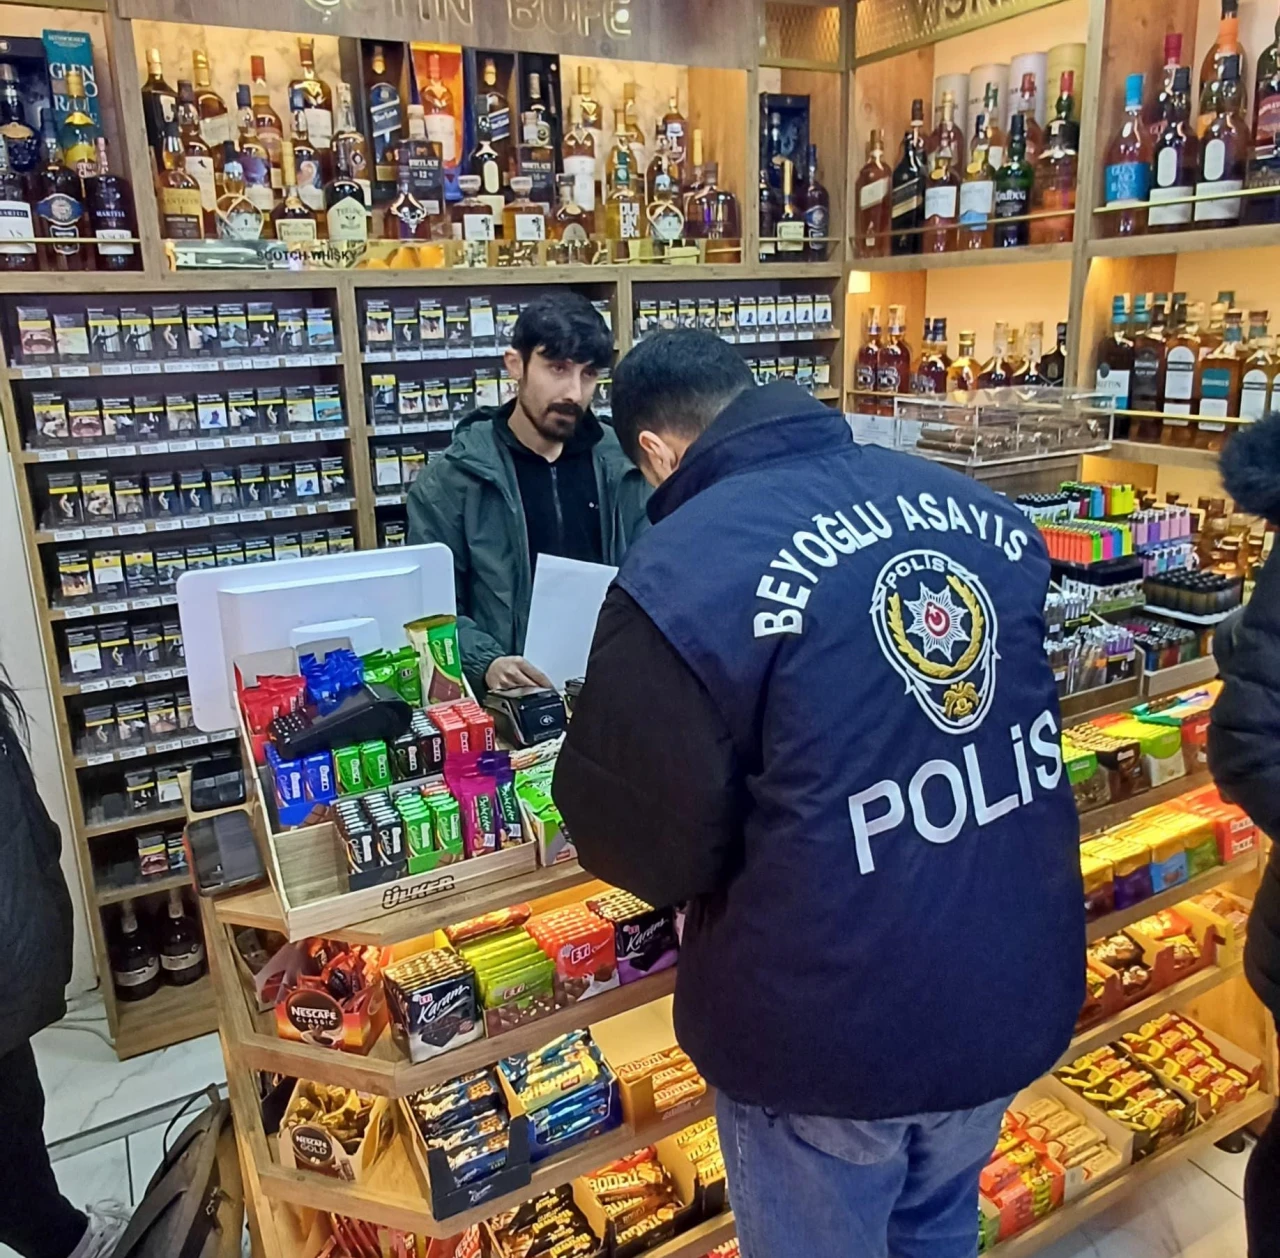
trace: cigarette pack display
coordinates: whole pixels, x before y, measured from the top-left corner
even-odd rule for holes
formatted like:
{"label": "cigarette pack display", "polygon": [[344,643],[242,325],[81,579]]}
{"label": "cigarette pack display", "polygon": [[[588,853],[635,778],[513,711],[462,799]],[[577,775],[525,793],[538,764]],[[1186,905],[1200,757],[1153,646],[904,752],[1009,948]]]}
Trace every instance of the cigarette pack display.
{"label": "cigarette pack display", "polygon": [[140,547],[124,551],[123,560],[127,585],[132,593],[142,593],[158,587],[154,553],[149,547]]}
{"label": "cigarette pack display", "polygon": [[469,330],[470,342],[473,347],[487,349],[495,347],[496,325],[492,301],[486,296],[470,297],[468,301]]}
{"label": "cigarette pack display", "polygon": [[161,435],[163,424],[164,409],[160,398],[153,395],[143,395],[133,398],[133,411],[135,436],[138,441],[152,441],[158,439]]}
{"label": "cigarette pack display", "polygon": [[396,397],[395,412],[399,419],[416,419],[424,413],[424,397],[423,382],[419,380],[399,380],[396,386]]}
{"label": "cigarette pack display", "polygon": [[325,307],[308,307],[305,312],[307,339],[309,347],[314,350],[332,350],[336,346],[332,311]]}
{"label": "cigarette pack display", "polygon": [[132,360],[148,360],[153,356],[154,344],[152,315],[150,311],[129,306],[120,308],[120,324],[125,355]]}
{"label": "cigarette pack display", "polygon": [[313,410],[314,422],[319,425],[332,424],[343,424],[344,416],[340,391],[336,384],[318,384],[313,386],[314,401]]}
{"label": "cigarette pack display", "polygon": [[206,474],[204,469],[189,469],[179,472],[179,487],[184,515],[205,515],[211,508],[211,503]]}
{"label": "cigarette pack display", "polygon": [[214,432],[226,430],[229,426],[227,400],[222,394],[212,393],[199,393],[197,397],[197,420],[199,430],[203,432]]}
{"label": "cigarette pack display", "polygon": [[197,429],[195,402],[190,396],[182,394],[166,394],[165,399],[165,420],[167,434],[172,437],[193,436]]}
{"label": "cigarette pack display", "polygon": [[515,327],[519,316],[519,307],[513,304],[505,303],[499,303],[496,308],[496,345],[500,350],[511,345]]}
{"label": "cigarette pack display", "polygon": [[127,772],[125,776],[126,795],[130,812],[135,814],[149,811],[157,807],[157,785],[155,772],[151,767]]}
{"label": "cigarette pack display", "polygon": [[418,307],[418,327],[419,341],[432,357],[438,356],[437,352],[443,349],[446,339],[446,317],[444,305],[439,300],[428,298],[421,298]]}
{"label": "cigarette pack display", "polygon": [[397,351],[417,348],[420,344],[420,336],[419,319],[417,307],[409,305],[397,305],[392,308],[392,323],[394,338],[394,346]]}
{"label": "cigarette pack display", "polygon": [[271,431],[279,429],[284,421],[284,395],[280,385],[269,385],[258,387],[256,392],[259,424],[264,430]]}
{"label": "cigarette pack display", "polygon": [[244,558],[247,564],[266,562],[271,562],[274,558],[271,539],[267,537],[255,536],[243,540]]}
{"label": "cigarette pack display", "polygon": [[117,311],[98,307],[88,307],[87,316],[91,357],[100,362],[116,361],[121,358],[123,351],[120,319]]}
{"label": "cigarette pack display", "polygon": [[31,306],[16,306],[19,337],[19,354],[22,362],[37,365],[53,361],[58,352],[52,323],[47,308]]}
{"label": "cigarette pack display", "polygon": [[812,331],[814,323],[815,309],[815,298],[811,295],[795,295],[794,300],[794,321],[796,329],[798,335],[804,335]]}
{"label": "cigarette pack display", "polygon": [[145,503],[140,476],[136,473],[117,473],[112,481],[116,518],[121,521],[138,520],[145,517]]}
{"label": "cigarette pack display", "polygon": [[274,304],[268,301],[247,302],[248,349],[253,353],[267,355],[275,352],[277,348],[277,325]]}
{"label": "cigarette pack display", "polygon": [[104,438],[125,442],[133,441],[135,434],[135,425],[132,400],[128,398],[113,397],[101,399],[101,410]]}
{"label": "cigarette pack display", "polygon": [[174,359],[188,356],[188,340],[181,306],[174,304],[165,304],[152,307],[152,329],[156,352],[161,359]]}
{"label": "cigarette pack display", "polygon": [[93,552],[90,558],[93,586],[93,590],[99,597],[110,598],[124,594],[125,576],[123,553],[118,550],[101,550]]}
{"label": "cigarette pack display", "polygon": [[448,382],[449,409],[455,423],[475,408],[475,392],[473,378],[469,376],[451,377]]}
{"label": "cigarette pack display", "polygon": [[474,404],[479,407],[496,407],[500,405],[500,399],[498,377],[496,370],[490,369],[477,369],[474,375]]}
{"label": "cigarette pack display", "polygon": [[116,740],[116,721],[114,705],[109,704],[85,706],[82,713],[83,731],[82,746],[85,754],[90,755],[105,752],[113,746]]}
{"label": "cigarette pack display", "polygon": [[99,675],[104,669],[103,654],[98,635],[98,630],[91,628],[68,628],[65,637],[70,672],[74,677],[87,679]]}
{"label": "cigarette pack display", "polygon": [[176,699],[171,695],[153,695],[146,698],[146,712],[147,730],[150,737],[156,739],[168,737],[177,732],[178,726]]}
{"label": "cigarette pack display", "polygon": [[427,462],[426,452],[416,447],[402,447],[400,454],[401,474],[403,485],[406,492],[415,482],[425,467]]}
{"label": "cigarette pack display", "polygon": [[224,355],[242,355],[249,349],[249,338],[247,314],[244,303],[233,302],[217,304],[217,318],[219,335],[218,342],[219,351]]}
{"label": "cigarette pack display", "polygon": [[460,303],[447,303],[445,310],[445,348],[449,355],[464,353],[471,348],[470,321],[467,305]]}
{"label": "cigarette pack display", "polygon": [[74,440],[96,441],[103,437],[103,426],[98,399],[90,397],[70,399],[67,403],[67,413],[70,437]]}
{"label": "cigarette pack display", "polygon": [[186,307],[187,350],[190,354],[201,357],[213,356],[218,352],[219,336],[216,313],[214,307],[205,305],[194,305]]}
{"label": "cigarette pack display", "polygon": [[144,877],[167,873],[169,867],[167,846],[164,834],[158,831],[141,833],[137,837],[137,852],[140,872]]}
{"label": "cigarette pack display", "polygon": [[200,543],[187,546],[185,550],[186,571],[199,571],[211,569],[216,567],[216,557],[213,547],[206,543]]}
{"label": "cigarette pack display", "polygon": [[374,468],[374,483],[377,490],[399,490],[402,484],[399,448],[387,446],[375,446],[373,450]]}
{"label": "cigarette pack display", "polygon": [[169,588],[176,585],[178,579],[187,569],[187,555],[182,547],[164,547],[156,549],[154,553],[157,583],[162,587]]}
{"label": "cigarette pack display", "polygon": [[104,469],[85,469],[80,474],[81,491],[85,520],[91,523],[98,523],[115,520],[115,507],[112,493],[109,473]]}
{"label": "cigarette pack display", "polygon": [[181,498],[174,488],[174,474],[170,471],[149,471],[144,473],[143,480],[146,494],[147,514],[154,519],[164,519],[181,514]]}
{"label": "cigarette pack display", "polygon": [[300,536],[296,533],[277,534],[273,539],[273,547],[275,560],[302,559]]}
{"label": "cigarette pack display", "polygon": [[[148,732],[148,704],[151,700],[120,700],[114,705],[116,737],[121,746],[132,746],[145,744]],[[172,708],[172,696],[168,701]]]}
{"label": "cigarette pack display", "polygon": [[331,526],[327,531],[328,549],[329,554],[353,553],[356,549],[353,528],[348,525]]}
{"label": "cigarette pack display", "polygon": [[318,498],[321,492],[319,465],[314,461],[297,461],[293,466],[294,486],[294,495],[298,501],[310,501]]}
{"label": "cigarette pack display", "polygon": [[262,507],[266,500],[266,483],[262,464],[247,463],[239,466],[236,470],[236,475],[241,506],[250,509]]}
{"label": "cigarette pack display", "polygon": [[293,488],[293,476],[292,465],[287,463],[270,463],[267,470],[268,503],[272,506],[286,505],[292,500]]}
{"label": "cigarette pack display", "polygon": [[315,422],[314,402],[311,387],[307,385],[292,385],[286,387],[284,391],[286,406],[287,420],[290,425],[309,425]]}
{"label": "cigarette pack display", "polygon": [[36,443],[41,445],[65,443],[69,436],[69,424],[66,403],[61,395],[53,392],[37,392],[32,394],[31,400],[33,424]]}
{"label": "cigarette pack display", "polygon": [[53,321],[57,354],[59,360],[65,362],[89,361],[90,353],[89,334],[85,314],[81,312],[60,312],[54,314]]}
{"label": "cigarette pack display", "polygon": [[320,459],[320,494],[326,498],[341,497],[349,491],[344,459],[340,456],[332,456]]}
{"label": "cigarette pack display", "polygon": [[394,343],[394,336],[391,309],[386,301],[371,299],[364,304],[364,343],[366,350],[378,351],[391,349]]}
{"label": "cigarette pack display", "polygon": [[399,413],[397,405],[397,379],[393,373],[378,373],[370,376],[370,420],[374,425],[395,423]]}
{"label": "cigarette pack display", "polygon": [[[146,622],[134,625],[128,630],[137,667],[144,670],[161,667],[164,659],[163,637],[160,625],[155,622]],[[157,554],[157,579],[161,580],[159,569],[159,559]]]}
{"label": "cigarette pack display", "polygon": [[83,523],[84,517],[79,476],[75,473],[59,473],[47,473],[45,488],[48,504],[45,518],[51,528],[74,526]]}
{"label": "cigarette pack display", "polygon": [[424,383],[424,413],[428,416],[438,419],[447,417],[449,410],[448,383],[443,380],[429,380]]}
{"label": "cigarette pack display", "polygon": [[303,352],[306,348],[306,320],[303,308],[282,308],[278,313],[278,343],[280,352],[284,354],[295,354]]}
{"label": "cigarette pack display", "polygon": [[165,663],[174,666],[183,666],[186,661],[183,637],[179,622],[175,621],[166,621],[162,625],[165,653]]}
{"label": "cigarette pack display", "polygon": [[217,541],[214,546],[216,567],[225,567],[243,564],[245,560],[245,555],[242,543],[237,539]]}
{"label": "cigarette pack display", "polygon": [[210,468],[208,472],[210,499],[210,509],[216,512],[237,510],[241,506],[235,471],[228,467]]}
{"label": "cigarette pack display", "polygon": [[156,776],[157,802],[161,808],[174,806],[181,803],[182,798],[181,787],[176,769],[172,766],[158,766],[155,772]]}
{"label": "cigarette pack display", "polygon": [[233,430],[249,431],[256,428],[258,415],[255,391],[251,388],[238,388],[228,390],[227,398],[228,416],[228,425]]}

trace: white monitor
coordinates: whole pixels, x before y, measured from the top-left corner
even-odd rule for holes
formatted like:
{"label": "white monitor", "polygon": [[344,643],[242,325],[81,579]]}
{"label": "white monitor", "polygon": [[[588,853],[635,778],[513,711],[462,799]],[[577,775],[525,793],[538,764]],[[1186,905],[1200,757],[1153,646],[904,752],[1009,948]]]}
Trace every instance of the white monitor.
{"label": "white monitor", "polygon": [[197,727],[206,732],[235,728],[238,724],[234,668],[237,659],[254,654],[345,638],[360,655],[379,648],[393,650],[408,643],[403,625],[425,616],[456,613],[453,557],[446,545],[434,544],[210,569],[181,575],[177,590],[193,715]]}

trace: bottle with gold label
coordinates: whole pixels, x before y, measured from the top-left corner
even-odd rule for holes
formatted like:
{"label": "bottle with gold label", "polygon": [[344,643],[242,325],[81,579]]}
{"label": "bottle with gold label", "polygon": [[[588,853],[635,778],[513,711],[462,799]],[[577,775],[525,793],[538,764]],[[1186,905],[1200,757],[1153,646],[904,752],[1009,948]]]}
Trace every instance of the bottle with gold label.
{"label": "bottle with gold label", "polygon": [[271,160],[273,188],[279,189],[283,186],[282,175],[282,145],[284,141],[284,132],[280,117],[272,105],[266,78],[264,57],[257,55],[251,57],[252,101],[256,134],[267,150]]}
{"label": "bottle with gold label", "polygon": [[178,84],[177,122],[184,153],[184,167],[188,175],[194,178],[200,187],[206,237],[213,235],[216,230],[215,210],[217,197],[215,167],[211,152],[201,133],[196,108],[193,84],[181,79]]}
{"label": "bottle with gold label", "polygon": [[340,162],[348,178],[353,180],[359,185],[366,208],[372,208],[372,171],[368,143],[364,134],[356,127],[351,87],[341,82],[338,86],[338,106],[335,131],[332,140],[332,152],[335,174]]}
{"label": "bottle with gold label", "polygon": [[651,194],[647,204],[646,215],[651,239],[667,244],[674,243],[684,235],[685,219],[678,196],[678,191],[671,174],[668,170],[663,170],[654,176]]}
{"label": "bottle with gold label", "polygon": [[225,141],[234,139],[234,121],[224,100],[211,86],[209,61],[205,50],[197,49],[192,52],[195,99],[201,134],[214,156],[215,162],[220,170]]}
{"label": "bottle with gold label", "polygon": [[315,241],[319,235],[318,225],[316,216],[301,199],[297,182],[292,144],[284,140],[281,151],[281,160],[284,196],[281,202],[271,213],[276,238],[288,246],[305,245]]}
{"label": "bottle with gold label", "polygon": [[68,100],[67,112],[60,129],[60,140],[65,164],[84,180],[96,172],[96,127],[89,113],[82,71],[71,67],[66,73],[65,83]]}
{"label": "bottle with gold label", "polygon": [[556,176],[558,202],[550,221],[550,235],[552,239],[577,244],[587,244],[593,229],[592,215],[577,202],[575,196],[575,181],[572,175],[566,173]]}
{"label": "bottle with gold label", "polygon": [[504,211],[504,239],[509,242],[530,243],[545,240],[547,236],[547,216],[541,205],[531,199],[532,181],[528,176],[513,176],[510,182],[512,198],[506,205]]}
{"label": "bottle with gold label", "polygon": [[596,149],[594,136],[584,123],[580,98],[575,98],[571,108],[571,125],[561,141],[561,153],[563,172],[574,179],[573,193],[575,202],[588,212],[594,212],[596,204]]}
{"label": "bottle with gold label", "polygon": [[299,36],[297,40],[301,75],[290,82],[290,96],[296,91],[301,94],[309,140],[319,153],[323,173],[328,176],[329,157],[334,129],[334,109],[333,94],[329,84],[317,76],[315,68],[315,40],[310,37]]}
{"label": "bottle with gold label", "polygon": [[[484,258],[487,265],[487,250],[483,247],[496,236],[494,214],[491,206],[479,196],[481,189],[480,178],[475,175],[461,175],[458,181],[459,187],[463,194],[462,199],[450,205],[450,214],[453,239],[463,241],[466,245],[475,247],[467,250],[469,265],[481,264],[478,259]],[[474,255],[475,261],[469,261]]]}
{"label": "bottle with gold label", "polygon": [[222,153],[222,191],[217,202],[217,225],[219,238],[226,240],[253,240],[262,237],[264,215],[247,194],[241,155],[231,140],[224,142]]}
{"label": "bottle with gold label", "polygon": [[157,179],[162,235],[168,239],[201,239],[205,236],[203,207],[200,184],[186,169],[186,156],[176,116],[166,122],[162,160],[164,166]]}
{"label": "bottle with gold label", "polygon": [[441,78],[441,62],[439,54],[431,53],[428,57],[427,83],[420,94],[425,117],[426,138],[440,147],[441,159],[445,167],[453,166],[457,160],[456,137],[453,94]]}
{"label": "bottle with gold label", "polygon": [[976,333],[970,330],[962,330],[958,336],[958,354],[948,368],[946,385],[948,393],[967,393],[976,389],[983,368],[975,357]]}
{"label": "bottle with gold label", "polygon": [[384,216],[384,236],[404,240],[430,239],[430,217],[427,209],[414,191],[414,182],[410,154],[403,142],[399,148],[399,164],[396,195],[387,206]]}
{"label": "bottle with gold label", "polygon": [[144,119],[148,142],[157,171],[163,170],[163,153],[166,123],[176,115],[176,93],[164,78],[159,48],[150,48],[147,53],[148,77],[141,87]]}
{"label": "bottle with gold label", "polygon": [[606,234],[610,240],[639,240],[642,235],[643,203],[636,186],[632,151],[624,131],[616,131],[615,136],[615,148],[610,157],[612,172],[606,208]]}
{"label": "bottle with gold label", "polygon": [[389,183],[396,179],[396,156],[403,120],[401,99],[398,86],[389,74],[383,45],[375,43],[372,54],[369,83],[366,92],[373,146],[374,179],[380,184]]}
{"label": "bottle with gold label", "polygon": [[366,244],[368,237],[368,219],[365,190],[353,175],[350,166],[352,158],[350,146],[338,145],[336,136],[332,151],[334,174],[325,187],[324,192],[327,233],[330,240],[354,247]]}

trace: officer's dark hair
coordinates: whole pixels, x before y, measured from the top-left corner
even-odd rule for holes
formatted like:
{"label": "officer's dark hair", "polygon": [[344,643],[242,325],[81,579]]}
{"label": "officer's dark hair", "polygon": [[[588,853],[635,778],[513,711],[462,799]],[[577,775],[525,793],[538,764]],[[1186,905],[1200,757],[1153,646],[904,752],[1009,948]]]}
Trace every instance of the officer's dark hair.
{"label": "officer's dark hair", "polygon": [[520,313],[513,332],[512,344],[527,365],[533,353],[540,350],[549,360],[588,364],[599,370],[607,369],[613,359],[613,338],[604,320],[588,299],[571,289],[534,298]]}
{"label": "officer's dark hair", "polygon": [[670,330],[646,338],[623,358],[614,373],[612,396],[613,426],[624,451],[634,463],[639,459],[638,434],[645,429],[656,433],[671,432],[694,441],[735,397],[754,386],[754,378],[744,359],[731,345],[709,332],[692,330]]}

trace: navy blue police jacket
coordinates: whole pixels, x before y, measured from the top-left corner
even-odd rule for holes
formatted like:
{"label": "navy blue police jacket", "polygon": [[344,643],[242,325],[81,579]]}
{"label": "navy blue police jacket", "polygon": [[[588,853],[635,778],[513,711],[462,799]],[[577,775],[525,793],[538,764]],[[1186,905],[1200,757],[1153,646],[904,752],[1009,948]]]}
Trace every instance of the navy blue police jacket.
{"label": "navy blue police jacket", "polygon": [[1067,1046],[1083,999],[1084,922],[1076,811],[1063,767],[1057,694],[1042,642],[1049,561],[1039,533],[1011,503],[962,475],[913,456],[854,443],[845,420],[786,382],[739,396],[690,448],[680,468],[649,502],[653,528],[632,547],[602,610],[583,688],[553,785],[583,863],[594,873],[660,903],[691,898],[678,971],[675,1014],[678,1039],[710,1083],[738,1101],[785,1112],[872,1119],[970,1108],[1013,1093],[1050,1069]]}

